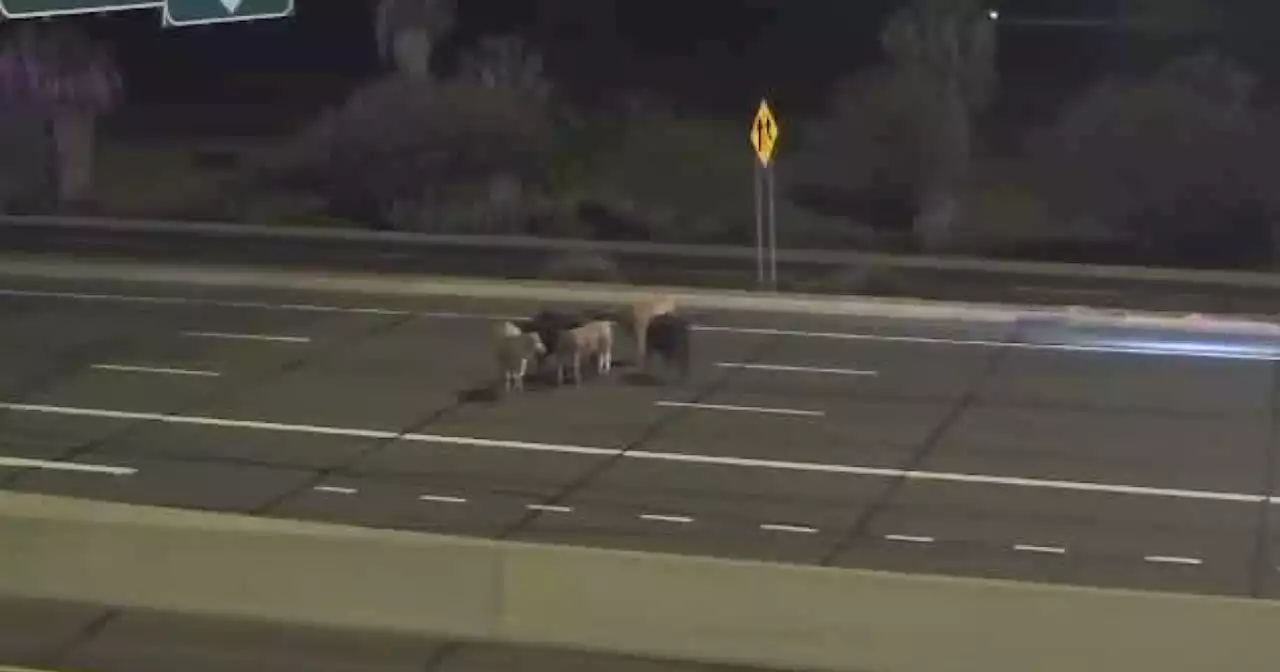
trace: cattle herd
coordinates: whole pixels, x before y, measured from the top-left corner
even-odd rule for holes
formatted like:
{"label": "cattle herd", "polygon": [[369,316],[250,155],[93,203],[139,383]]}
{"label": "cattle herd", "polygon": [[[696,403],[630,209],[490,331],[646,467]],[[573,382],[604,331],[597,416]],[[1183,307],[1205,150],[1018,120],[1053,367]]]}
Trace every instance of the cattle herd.
{"label": "cattle herd", "polygon": [[620,310],[569,311],[543,310],[528,319],[504,322],[499,325],[495,350],[502,375],[504,391],[523,390],[525,378],[549,365],[554,367],[556,385],[562,385],[570,378],[576,386],[583,382],[583,364],[593,365],[596,375],[608,374],[612,369],[617,335],[620,331],[628,334],[635,344],[637,368],[647,370],[649,355],[656,355],[686,378],[690,369],[690,322],[676,311],[676,303],[672,297],[661,296],[638,301]]}

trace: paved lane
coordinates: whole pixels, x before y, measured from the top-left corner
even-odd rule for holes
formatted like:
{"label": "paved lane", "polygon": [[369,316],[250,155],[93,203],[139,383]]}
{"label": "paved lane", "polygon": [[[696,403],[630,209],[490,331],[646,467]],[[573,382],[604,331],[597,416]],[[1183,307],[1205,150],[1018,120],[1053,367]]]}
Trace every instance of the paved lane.
{"label": "paved lane", "polygon": [[[530,312],[512,303],[221,292],[186,296],[177,288],[27,283],[0,288],[0,485],[11,489],[472,535],[775,560],[1196,592],[1272,596],[1277,589],[1274,470],[1275,363],[1257,354],[1276,345],[1255,340],[1245,354],[1198,340],[1201,355],[1133,350],[1151,334],[1069,332],[1043,324],[971,325],[725,313],[698,315],[693,376],[683,384],[637,381],[625,367],[607,379],[493,400],[483,390],[494,377],[487,318]],[[1165,346],[1190,338],[1163,334]]]}
{"label": "paved lane", "polygon": [[0,670],[5,664],[82,672],[236,672],[261,669],[282,672],[497,672],[509,671],[534,672],[749,672],[747,668],[680,663],[530,647],[469,644],[384,635],[357,635],[299,628],[136,612],[110,612],[86,606],[0,598]]}

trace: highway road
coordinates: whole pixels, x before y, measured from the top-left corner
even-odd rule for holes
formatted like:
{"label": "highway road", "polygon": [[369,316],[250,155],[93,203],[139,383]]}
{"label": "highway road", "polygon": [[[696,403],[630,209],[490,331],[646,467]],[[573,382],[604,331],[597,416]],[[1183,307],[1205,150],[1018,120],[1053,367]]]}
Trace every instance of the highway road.
{"label": "highway road", "polygon": [[979,325],[740,313],[697,314],[693,376],[686,383],[641,381],[625,367],[577,388],[536,389],[494,401],[482,391],[496,377],[488,340],[491,318],[531,313],[535,307],[495,301],[362,297],[8,279],[0,283],[0,487],[20,491],[520,540],[1059,583],[1272,598],[1277,592],[1276,470],[1277,344],[1260,339],[1210,343],[1174,333],[1075,332],[1049,322]]}
{"label": "highway road", "polygon": [[481,645],[372,634],[357,635],[299,628],[138,612],[118,612],[76,605],[0,598],[0,672],[9,672],[5,664],[77,672],[241,672],[261,669],[276,672],[501,672],[507,670],[534,672],[750,672],[746,668],[680,663],[518,646]]}

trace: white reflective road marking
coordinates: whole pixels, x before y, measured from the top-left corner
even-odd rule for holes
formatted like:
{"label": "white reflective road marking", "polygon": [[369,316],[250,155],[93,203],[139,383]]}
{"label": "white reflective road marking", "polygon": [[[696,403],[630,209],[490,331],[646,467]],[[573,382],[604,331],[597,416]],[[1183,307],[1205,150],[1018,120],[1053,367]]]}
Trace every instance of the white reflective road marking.
{"label": "white reflective road marking", "polygon": [[616,449],[522,441],[422,434],[404,434],[394,431],[319,426],[195,416],[0,402],[0,410],[60,415],[146,421],[226,428],[404,441],[473,447],[594,456],[619,456],[626,459],[783,471],[841,474],[858,476],[1066,491],[1251,504],[1267,503],[1280,504],[1280,498],[1251,494],[992,475],[940,472],[864,466],[635,450],[626,452]]}
{"label": "white reflective road marking", "polygon": [[1025,552],[1047,554],[1065,554],[1067,549],[1060,547],[1032,545],[1019,544],[1014,546],[1015,550]]}
{"label": "white reflective road marking", "polygon": [[217,377],[221,375],[218,371],[197,370],[163,367],[152,367],[132,365],[110,364],[94,364],[89,367],[96,370],[132,373],[146,373],[168,375],[193,376],[200,377]]}
{"label": "white reflective road marking", "polygon": [[0,456],[0,468],[32,469],[120,476],[128,476],[136,474],[138,470],[134,468],[71,462]]}
{"label": "white reflective road marking", "polygon": [[434,495],[427,494],[419,496],[418,499],[422,501],[445,503],[456,503],[458,504],[467,503],[468,499],[459,497]]}
{"label": "white reflective road marking", "polygon": [[858,376],[876,376],[879,372],[868,370],[810,367],[802,366],[779,365],[721,362],[716,362],[715,366],[722,368],[783,372],[811,373]]}
{"label": "white reflective road marking", "polygon": [[1201,565],[1203,561],[1197,558],[1170,556],[1146,556],[1144,560],[1154,563],[1189,565]]}
{"label": "white reflective road marking", "polygon": [[239,340],[292,343],[311,343],[311,337],[295,336],[238,333],[197,331],[186,331],[181,334],[187,337],[198,338],[232,340]]}
{"label": "white reflective road marking", "polygon": [[639,517],[644,520],[650,521],[675,523],[682,524],[686,524],[694,522],[693,518],[685,516],[681,516],[657,514],[641,514]]}
{"label": "white reflective road marking", "polygon": [[764,414],[815,417],[820,417],[825,415],[823,411],[748,406],[669,401],[657,401],[653,404],[662,407],[688,408],[735,412],[746,412]]}

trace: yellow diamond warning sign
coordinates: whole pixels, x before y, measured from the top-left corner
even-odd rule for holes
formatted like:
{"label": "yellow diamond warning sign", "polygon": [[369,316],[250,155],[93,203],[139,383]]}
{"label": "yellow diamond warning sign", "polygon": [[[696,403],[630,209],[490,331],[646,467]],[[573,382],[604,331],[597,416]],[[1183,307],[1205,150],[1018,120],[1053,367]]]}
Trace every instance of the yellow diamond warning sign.
{"label": "yellow diamond warning sign", "polygon": [[779,133],[777,124],[772,112],[769,107],[767,101],[762,100],[751,126],[750,141],[762,165],[768,166],[774,151]]}

